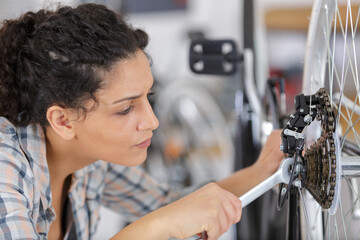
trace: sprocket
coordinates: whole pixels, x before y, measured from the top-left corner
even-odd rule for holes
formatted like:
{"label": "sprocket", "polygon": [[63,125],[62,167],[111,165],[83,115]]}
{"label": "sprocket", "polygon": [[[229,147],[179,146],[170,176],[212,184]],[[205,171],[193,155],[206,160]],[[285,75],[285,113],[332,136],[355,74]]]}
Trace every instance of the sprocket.
{"label": "sprocket", "polygon": [[[306,96],[302,94],[296,96],[295,101],[296,113],[290,116],[290,119],[287,124],[282,133],[282,151],[295,159],[295,165],[301,165],[301,170],[296,172],[296,174],[292,173],[292,178],[288,185],[287,191],[296,177],[301,181],[303,186],[309,191],[316,201],[320,204],[323,209],[327,209],[331,207],[335,196],[337,180],[337,164],[335,140],[335,115],[330,100],[329,96],[324,88],[321,88],[313,95]],[[305,152],[303,157],[304,137],[302,133],[305,127],[311,124],[315,119],[319,121],[321,125],[321,135]],[[297,168],[293,167],[293,172]]]}
{"label": "sprocket", "polygon": [[335,133],[335,116],[331,106],[330,99],[325,89],[321,88],[316,94],[316,96],[319,100],[319,102],[316,106],[317,112],[316,119],[321,122],[321,137],[307,149],[304,156],[304,160],[306,168],[305,188],[309,191],[316,201],[320,204],[322,208],[327,209],[331,206],[334,198],[336,182],[336,159],[334,135]]}

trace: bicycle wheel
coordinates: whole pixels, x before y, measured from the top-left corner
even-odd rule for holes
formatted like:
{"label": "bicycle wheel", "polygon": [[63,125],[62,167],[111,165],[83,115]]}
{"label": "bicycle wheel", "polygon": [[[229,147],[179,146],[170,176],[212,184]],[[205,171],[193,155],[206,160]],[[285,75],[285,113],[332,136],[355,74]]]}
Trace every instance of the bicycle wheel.
{"label": "bicycle wheel", "polygon": [[[302,225],[301,234],[303,239],[360,239],[360,211],[358,178],[360,174],[359,168],[360,162],[360,110],[359,104],[360,98],[359,73],[360,38],[358,33],[360,10],[359,1],[341,0],[316,0],[313,6],[308,35],[307,48],[304,66],[303,83],[303,91],[305,95],[314,94],[319,88],[324,87],[328,92],[331,105],[335,113],[335,123],[336,133],[339,137],[335,138],[336,158],[336,164],[338,169],[336,182],[335,197],[329,209],[322,209],[307,191],[301,191]],[[311,124],[305,132],[305,141],[307,147],[320,137],[319,125]]]}
{"label": "bicycle wheel", "polygon": [[[155,159],[151,159],[148,164],[148,169],[151,174],[159,180],[167,182],[174,188],[182,188],[191,185],[195,185],[202,184],[208,181],[217,180],[221,179],[227,176],[232,172],[234,153],[232,138],[226,126],[226,119],[219,106],[210,92],[199,83],[191,79],[181,79],[176,80],[164,88],[158,95],[154,108],[162,128],[156,131],[154,137],[154,143],[161,152],[161,157],[155,157],[162,161],[164,166],[164,173],[160,173],[159,163],[155,164]],[[159,175],[164,176],[161,180]]]}

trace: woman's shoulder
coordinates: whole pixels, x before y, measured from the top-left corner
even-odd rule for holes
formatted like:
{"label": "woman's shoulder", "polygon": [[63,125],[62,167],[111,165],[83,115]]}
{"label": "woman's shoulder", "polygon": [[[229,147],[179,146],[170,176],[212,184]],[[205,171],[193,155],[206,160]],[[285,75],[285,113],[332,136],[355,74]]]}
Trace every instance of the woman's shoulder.
{"label": "woman's shoulder", "polygon": [[0,183],[3,189],[2,194],[10,193],[12,189],[24,194],[27,192],[31,192],[33,187],[33,179],[34,175],[31,167],[27,157],[22,148],[18,135],[18,131],[16,127],[9,121],[5,117],[0,117]]}
{"label": "woman's shoulder", "polygon": [[24,176],[33,176],[32,172],[34,157],[38,159],[41,157],[40,150],[43,152],[41,145],[43,141],[41,140],[41,136],[33,137],[40,134],[31,126],[25,127],[17,127],[4,117],[0,117],[0,170],[3,174],[1,175],[15,174],[14,170]]}
{"label": "woman's shoulder", "polygon": [[6,159],[6,155],[20,156],[23,154],[22,153],[19,141],[16,127],[8,120],[4,117],[0,117],[0,156],[2,156],[2,159]]}
{"label": "woman's shoulder", "polygon": [[4,117],[0,117],[0,139],[5,136],[14,135],[16,135],[16,128],[8,119]]}

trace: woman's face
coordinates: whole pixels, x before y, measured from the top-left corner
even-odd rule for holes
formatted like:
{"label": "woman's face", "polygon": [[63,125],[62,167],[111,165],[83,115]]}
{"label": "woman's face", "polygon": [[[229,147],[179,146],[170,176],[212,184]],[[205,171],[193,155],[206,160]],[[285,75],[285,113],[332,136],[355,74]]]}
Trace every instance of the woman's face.
{"label": "woman's face", "polygon": [[[104,78],[105,88],[98,91],[95,95],[98,101],[98,105],[95,109],[87,114],[85,119],[78,120],[74,122],[76,133],[77,148],[79,152],[87,158],[96,160],[100,159],[108,162],[115,163],[127,166],[133,166],[141,164],[146,158],[147,154],[147,149],[151,142],[152,132],[157,128],[159,123],[153,112],[148,100],[148,95],[151,91],[153,80],[148,60],[145,54],[139,50],[134,57],[116,62],[110,71],[104,73]],[[90,101],[88,106],[92,106],[94,102]]]}

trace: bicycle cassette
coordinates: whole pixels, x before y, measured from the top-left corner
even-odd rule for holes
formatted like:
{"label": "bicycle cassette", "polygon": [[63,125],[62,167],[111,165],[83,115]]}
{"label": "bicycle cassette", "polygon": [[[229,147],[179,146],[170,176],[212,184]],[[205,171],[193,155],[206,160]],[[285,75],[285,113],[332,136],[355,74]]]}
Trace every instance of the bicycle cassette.
{"label": "bicycle cassette", "polygon": [[[340,189],[339,185],[340,167],[340,155],[338,149],[338,138],[336,132],[335,115],[331,105],[330,98],[324,88],[321,88],[313,95],[306,96],[302,94],[295,97],[296,114],[290,116],[290,119],[282,133],[283,151],[291,156],[296,155],[301,159],[301,163],[302,169],[297,174],[302,183],[301,185],[305,187],[319,204],[324,209],[330,209],[330,213],[335,212],[337,207],[339,193]],[[305,127],[313,123],[316,124],[320,123],[321,133],[317,139],[310,147],[305,150],[305,154],[303,156],[304,140],[304,136],[302,133]]]}

